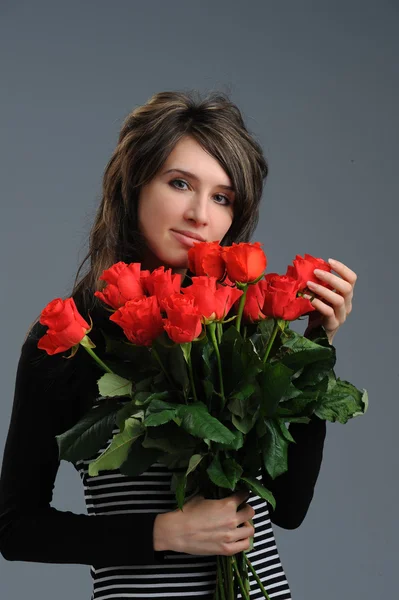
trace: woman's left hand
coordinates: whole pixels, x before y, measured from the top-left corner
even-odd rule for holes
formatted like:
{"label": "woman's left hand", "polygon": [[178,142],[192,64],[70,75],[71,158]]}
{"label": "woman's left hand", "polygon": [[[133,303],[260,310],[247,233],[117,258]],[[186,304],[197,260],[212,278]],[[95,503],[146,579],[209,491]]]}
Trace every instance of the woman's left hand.
{"label": "woman's left hand", "polygon": [[319,285],[309,281],[307,284],[309,289],[316,297],[311,301],[316,310],[310,313],[306,333],[315,327],[320,325],[324,326],[330,345],[338,329],[344,322],[352,310],[352,302],[357,275],[351,269],[341,262],[335,260],[329,259],[329,264],[341,277],[329,272],[317,269],[313,272],[317,278],[333,287],[333,290],[327,289],[323,284]]}

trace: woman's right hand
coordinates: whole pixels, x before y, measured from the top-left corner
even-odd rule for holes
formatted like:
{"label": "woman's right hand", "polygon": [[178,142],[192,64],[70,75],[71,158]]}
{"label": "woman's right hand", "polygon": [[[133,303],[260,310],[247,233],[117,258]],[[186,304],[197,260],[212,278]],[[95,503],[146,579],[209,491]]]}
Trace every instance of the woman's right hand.
{"label": "woman's right hand", "polygon": [[[251,505],[244,502],[248,497],[248,492],[240,491],[222,499],[206,499],[201,495],[196,495],[183,505],[183,511],[177,509],[171,512],[158,514],[155,520],[153,536],[155,550],[171,550],[176,552],[200,555],[222,555],[231,556],[250,547],[250,537],[254,535],[254,527],[248,522],[254,516],[255,512]],[[240,510],[236,509],[242,504]]]}

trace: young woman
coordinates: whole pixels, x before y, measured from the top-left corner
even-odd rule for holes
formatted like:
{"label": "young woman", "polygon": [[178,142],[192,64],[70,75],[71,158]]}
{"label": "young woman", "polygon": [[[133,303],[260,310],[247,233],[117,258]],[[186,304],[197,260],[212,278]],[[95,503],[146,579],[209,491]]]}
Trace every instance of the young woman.
{"label": "young woman", "polygon": [[[217,555],[231,555],[249,548],[249,538],[254,534],[254,547],[249,556],[271,598],[290,600],[290,590],[277,549],[271,523],[290,529],[298,527],[305,517],[312,498],[321,463],[327,424],[315,416],[308,425],[291,424],[290,430],[297,443],[289,446],[289,471],[272,482],[264,471],[258,477],[272,490],[278,503],[275,511],[261,498],[235,493],[224,499],[210,500],[198,495],[186,502],[183,511],[175,510],[174,494],[170,491],[170,471],[158,462],[138,477],[127,477],[116,471],[101,472],[98,477],[88,477],[88,459],[75,465],[83,481],[88,515],[60,511],[50,505],[59,462],[55,436],[74,425],[96,399],[98,366],[82,348],[72,360],[65,360],[60,354],[49,356],[36,345],[47,329],[36,320],[23,343],[16,376],[15,395],[0,479],[0,551],[6,560],[85,564],[91,566],[94,588],[92,600],[132,598],[212,598],[215,587]],[[93,293],[105,284],[98,279],[102,271],[118,261],[142,263],[142,268],[153,269],[162,264],[185,276],[183,286],[190,282],[186,253],[196,239],[223,243],[249,241],[257,223],[260,199],[268,168],[260,146],[246,129],[239,109],[223,94],[214,93],[201,100],[193,93],[165,92],[154,95],[146,104],[132,111],[123,124],[115,150],[105,170],[102,200],[91,232],[89,252],[78,271],[72,295],[85,319],[89,310],[95,325],[91,335],[100,356],[104,351],[104,339],[99,329],[123,336],[122,330],[108,319],[109,313]],[[356,274],[339,261],[332,265],[338,275],[324,273],[321,282],[331,283],[335,293],[322,286],[317,289],[307,333],[321,322],[331,340],[351,309]],[[81,268],[90,259],[89,271],[79,279]],[[254,584],[252,598],[263,596]],[[27,455],[34,466],[26,468]]]}

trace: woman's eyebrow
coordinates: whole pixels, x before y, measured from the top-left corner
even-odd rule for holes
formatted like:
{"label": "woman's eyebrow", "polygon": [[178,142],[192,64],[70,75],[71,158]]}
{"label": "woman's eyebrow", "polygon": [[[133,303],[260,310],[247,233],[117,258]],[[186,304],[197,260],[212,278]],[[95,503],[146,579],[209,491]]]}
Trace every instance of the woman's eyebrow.
{"label": "woman's eyebrow", "polygon": [[[165,175],[172,172],[180,173],[188,177],[189,177],[198,182],[199,178],[194,174],[185,170],[176,168],[174,168],[168,170],[164,172]],[[221,184],[217,186],[220,187],[224,189],[229,190],[233,192],[235,191],[233,187]]]}

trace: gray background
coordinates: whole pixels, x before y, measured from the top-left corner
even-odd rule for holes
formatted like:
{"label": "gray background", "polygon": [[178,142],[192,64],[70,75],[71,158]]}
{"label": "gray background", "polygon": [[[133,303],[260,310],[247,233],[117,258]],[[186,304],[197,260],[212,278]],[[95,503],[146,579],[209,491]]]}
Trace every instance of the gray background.
{"label": "gray background", "polygon": [[[1,181],[2,333],[0,446],[1,456],[11,413],[15,372],[22,340],[31,322],[50,299],[68,293],[86,246],[86,237],[100,197],[102,172],[115,145],[120,125],[129,111],[157,91],[196,88],[203,92],[213,89],[228,91],[241,109],[248,126],[262,144],[270,166],[259,227],[254,238],[263,242],[271,271],[284,272],[297,253],[340,259],[358,274],[352,313],[336,336],[337,375],[369,391],[370,407],[367,415],[344,425],[329,424],[323,465],[312,506],[302,526],[293,532],[275,528],[279,549],[295,600],[371,600],[395,596],[394,569],[398,562],[397,476],[398,368],[394,333],[398,294],[397,275],[398,176],[398,23],[398,3],[391,1],[316,1],[244,2],[131,1],[3,2],[0,8],[1,111],[0,169]],[[6,600],[91,598],[89,566],[7,562],[0,556],[0,596]],[[52,504],[59,509],[85,513],[82,485],[71,464],[61,464]]]}

